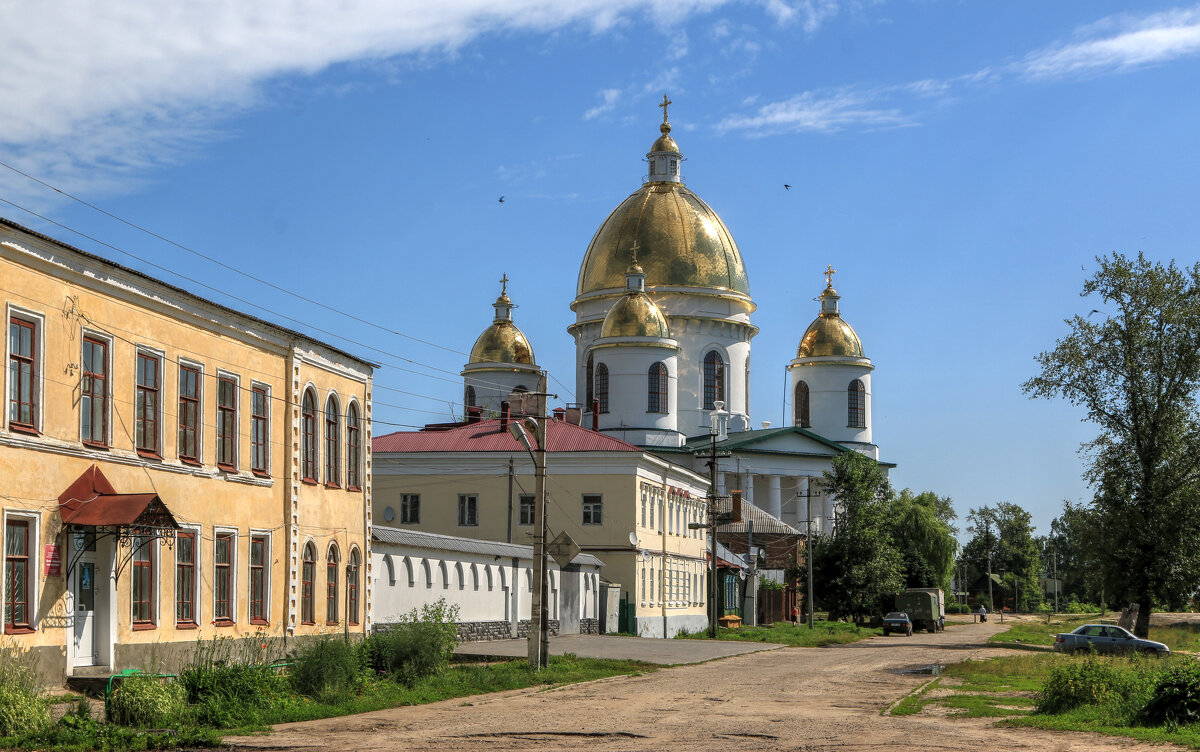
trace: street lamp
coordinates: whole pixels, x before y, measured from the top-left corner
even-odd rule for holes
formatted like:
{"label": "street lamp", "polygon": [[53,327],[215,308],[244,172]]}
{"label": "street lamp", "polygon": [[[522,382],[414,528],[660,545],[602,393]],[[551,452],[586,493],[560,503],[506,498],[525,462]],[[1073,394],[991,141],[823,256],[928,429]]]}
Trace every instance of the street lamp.
{"label": "street lamp", "polygon": [[710,615],[709,636],[714,639],[717,634],[718,606],[717,601],[717,543],[716,536],[717,514],[717,442],[727,439],[726,420],[729,414],[724,408],[724,401],[717,400],[713,402],[714,408],[710,415],[710,436],[711,450],[709,460],[710,476],[709,503],[711,560],[710,565]]}
{"label": "street lamp", "polygon": [[[545,491],[546,465],[546,425],[543,409],[538,417],[525,417],[523,421],[513,420],[508,425],[509,432],[531,456],[535,470],[534,541],[534,584],[531,605],[531,617],[528,638],[528,663],[537,670],[548,665],[549,643],[549,628],[547,614],[547,587]],[[530,440],[529,432],[533,433],[536,448]],[[545,392],[543,380],[541,391]]]}

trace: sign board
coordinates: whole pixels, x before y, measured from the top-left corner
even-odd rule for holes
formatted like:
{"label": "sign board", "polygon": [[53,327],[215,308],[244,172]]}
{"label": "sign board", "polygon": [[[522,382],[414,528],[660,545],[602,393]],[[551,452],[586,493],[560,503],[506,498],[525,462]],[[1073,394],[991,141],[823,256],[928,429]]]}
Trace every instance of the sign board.
{"label": "sign board", "polygon": [[567,567],[580,552],[581,554],[581,549],[565,530],[549,543],[546,548],[547,553],[558,563],[561,568]]}
{"label": "sign board", "polygon": [[61,576],[61,571],[62,555],[61,546],[57,544],[45,544],[44,549],[45,576]]}

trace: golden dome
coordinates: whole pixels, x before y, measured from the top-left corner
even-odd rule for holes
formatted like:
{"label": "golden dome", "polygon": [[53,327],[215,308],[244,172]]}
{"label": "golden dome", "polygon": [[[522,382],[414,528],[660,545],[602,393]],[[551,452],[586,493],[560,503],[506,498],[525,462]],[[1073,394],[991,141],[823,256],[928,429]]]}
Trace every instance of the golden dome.
{"label": "golden dome", "polygon": [[822,307],[820,315],[810,325],[803,335],[798,348],[797,357],[802,358],[811,357],[834,356],[865,358],[861,342],[855,331],[840,315],[837,304],[840,297],[829,283],[820,297]]}
{"label": "golden dome", "polygon": [[617,300],[606,315],[601,328],[601,337],[642,337],[671,338],[666,318],[659,307],[644,293],[633,293],[624,296]]}
{"label": "golden dome", "polygon": [[583,259],[578,282],[578,294],[624,287],[625,271],[631,264],[635,242],[637,247],[637,263],[645,269],[647,286],[673,286],[727,290],[749,296],[748,280],[736,242],[718,215],[696,195],[679,183],[653,182],[643,186],[619,205],[599,227]]}
{"label": "golden dome", "polygon": [[536,365],[532,349],[524,334],[510,321],[497,321],[487,328],[474,343],[470,353],[470,364],[488,362]]}
{"label": "golden dome", "polygon": [[680,153],[679,147],[674,139],[665,132],[654,142],[650,150],[652,152],[669,152]]}

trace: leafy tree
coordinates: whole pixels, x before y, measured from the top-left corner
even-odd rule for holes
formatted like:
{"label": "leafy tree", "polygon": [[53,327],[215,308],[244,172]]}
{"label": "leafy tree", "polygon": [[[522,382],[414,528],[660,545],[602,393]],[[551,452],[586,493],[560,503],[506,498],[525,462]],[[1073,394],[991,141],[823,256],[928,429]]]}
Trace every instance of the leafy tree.
{"label": "leafy tree", "polygon": [[968,529],[974,536],[964,549],[964,554],[972,559],[976,571],[986,574],[990,555],[990,571],[994,574],[1002,574],[1002,597],[1012,596],[1017,610],[1028,611],[1036,608],[1042,601],[1040,582],[1041,566],[1041,547],[1035,536],[1030,514],[1018,505],[1007,502],[1001,502],[995,506],[987,506],[971,510],[967,517],[969,524]]}
{"label": "leafy tree", "polygon": [[882,603],[902,587],[901,556],[893,541],[889,516],[892,491],[886,475],[877,462],[855,452],[846,452],[834,458],[832,471],[825,472],[825,490],[837,499],[839,512],[836,525],[831,536],[824,537],[816,543],[814,559],[814,580],[820,587],[816,600],[828,609],[833,618],[850,618],[859,625],[878,612]]}
{"label": "leafy tree", "polygon": [[1086,476],[1097,490],[1091,508],[1097,513],[1100,533],[1112,565],[1105,574],[1106,586],[1116,597],[1140,604],[1135,633],[1145,638],[1154,601],[1180,604],[1194,589],[1200,554],[1200,430],[1196,416],[1196,394],[1200,376],[1200,263],[1186,268],[1115,254],[1097,259],[1099,270],[1084,283],[1081,296],[1099,298],[1093,313],[1066,320],[1071,331],[1052,350],[1036,356],[1042,372],[1022,386],[1034,398],[1060,397],[1085,409],[1088,420],[1098,425],[1101,433],[1083,448],[1090,462]]}
{"label": "leafy tree", "polygon": [[958,546],[955,536],[956,530],[951,523],[956,517],[950,497],[939,497],[931,491],[916,494],[905,488],[892,502],[890,515],[893,541],[902,556],[901,565],[906,587],[939,587],[948,594]]}
{"label": "leafy tree", "polygon": [[1045,538],[1046,572],[1051,577],[1056,570],[1059,583],[1060,606],[1072,597],[1084,602],[1099,603],[1105,598],[1104,584],[1106,571],[1110,563],[1100,532],[1102,523],[1092,506],[1075,503],[1065,500],[1062,513],[1051,522],[1050,534]]}

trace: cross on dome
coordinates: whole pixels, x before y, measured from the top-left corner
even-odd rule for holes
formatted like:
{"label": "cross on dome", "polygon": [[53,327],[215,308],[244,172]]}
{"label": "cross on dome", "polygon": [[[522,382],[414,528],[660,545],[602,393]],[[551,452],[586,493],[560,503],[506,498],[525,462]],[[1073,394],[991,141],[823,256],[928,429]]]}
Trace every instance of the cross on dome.
{"label": "cross on dome", "polygon": [[831,265],[827,265],[827,268],[824,273],[827,279],[827,286],[832,288],[832,277],[838,271],[833,269]]}
{"label": "cross on dome", "polygon": [[500,281],[502,285],[502,295],[506,295],[506,286],[508,281],[510,281],[506,273],[503,273]]}
{"label": "cross on dome", "polygon": [[668,124],[668,106],[673,102],[666,96],[668,95],[664,94],[663,100],[658,106],[663,109],[663,124],[666,125]]}

